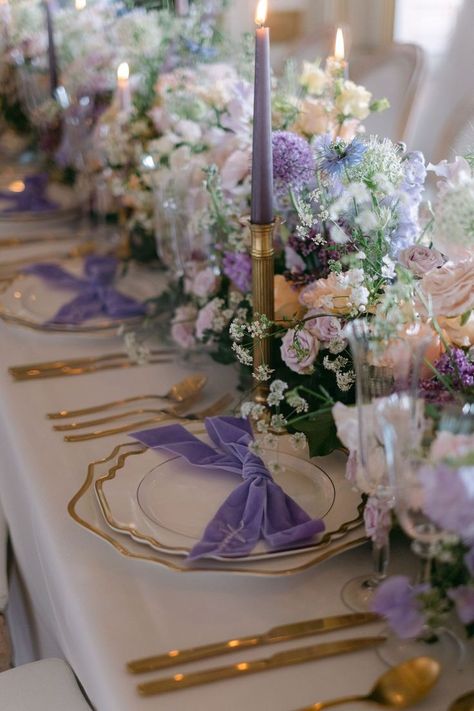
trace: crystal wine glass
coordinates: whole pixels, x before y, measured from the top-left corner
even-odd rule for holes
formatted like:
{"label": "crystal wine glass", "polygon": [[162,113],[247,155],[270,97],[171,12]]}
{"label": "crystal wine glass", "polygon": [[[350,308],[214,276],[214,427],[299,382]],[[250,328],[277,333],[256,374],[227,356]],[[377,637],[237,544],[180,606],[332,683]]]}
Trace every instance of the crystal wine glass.
{"label": "crystal wine glass", "polygon": [[[369,497],[365,517],[372,516],[372,550],[374,565],[372,573],[359,576],[347,582],[342,591],[342,599],[349,608],[359,611],[369,610],[374,593],[386,576],[389,559],[389,527],[390,510],[393,506],[393,493],[385,462],[384,445],[377,406],[394,391],[414,392],[418,383],[420,367],[427,345],[426,338],[401,337],[389,343],[371,333],[367,320],[358,319],[350,323],[345,332],[351,348],[356,376],[356,391],[358,438],[357,461],[357,484]],[[416,416],[413,410],[409,418]],[[410,420],[406,423],[410,429]]]}
{"label": "crystal wine glass", "polygon": [[[406,394],[395,394],[390,397],[384,408],[379,410],[383,434],[387,467],[393,490],[395,511],[400,525],[412,540],[411,548],[421,563],[416,583],[429,586],[433,561],[442,544],[450,539],[452,532],[443,524],[438,515],[444,500],[436,470],[446,467],[443,461],[449,462],[451,456],[456,457],[452,440],[442,443],[447,434],[456,435],[472,435],[474,431],[474,409],[471,404],[463,407],[449,406],[439,411],[437,420],[422,418],[418,419],[418,436],[409,438],[403,426],[415,406],[413,399]],[[390,634],[388,642],[380,652],[380,656],[391,665],[412,657],[429,653],[439,658],[444,663],[459,659],[463,652],[463,647],[457,636],[438,621],[434,624],[425,626],[417,639],[402,639]],[[447,460],[438,459],[436,448],[439,453],[446,450]]]}

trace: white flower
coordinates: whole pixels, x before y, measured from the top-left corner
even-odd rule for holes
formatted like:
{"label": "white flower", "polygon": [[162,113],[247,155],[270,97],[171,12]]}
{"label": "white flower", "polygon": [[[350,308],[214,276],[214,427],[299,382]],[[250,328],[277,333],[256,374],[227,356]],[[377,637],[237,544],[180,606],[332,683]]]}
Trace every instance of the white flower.
{"label": "white flower", "polygon": [[371,93],[363,87],[357,85],[351,81],[344,81],[341,92],[337,97],[335,103],[336,107],[341,114],[346,117],[353,117],[361,120],[366,119],[370,112]]}
{"label": "white flower", "polygon": [[317,63],[311,63],[307,61],[304,61],[301,75],[298,82],[312,94],[319,95],[323,93],[328,82],[328,78],[325,72],[319,67]]}
{"label": "white flower", "polygon": [[202,136],[202,132],[199,124],[194,121],[182,119],[175,124],[174,128],[177,134],[185,141],[190,144],[196,144],[201,140]]}
{"label": "white flower", "polygon": [[289,437],[291,442],[292,448],[296,450],[300,450],[305,448],[307,444],[307,439],[305,434],[301,432],[296,432]]}
{"label": "white flower", "polygon": [[395,268],[395,264],[387,254],[381,259],[384,265],[381,270],[382,276],[387,279],[391,279],[395,278],[396,274]]}

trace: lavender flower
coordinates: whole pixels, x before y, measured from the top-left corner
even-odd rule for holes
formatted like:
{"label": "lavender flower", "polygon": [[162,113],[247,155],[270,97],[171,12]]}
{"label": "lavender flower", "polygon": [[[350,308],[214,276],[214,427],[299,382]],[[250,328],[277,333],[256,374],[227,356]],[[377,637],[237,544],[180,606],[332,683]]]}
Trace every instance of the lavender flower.
{"label": "lavender flower", "polygon": [[407,576],[392,576],[382,583],[376,592],[372,607],[373,611],[384,617],[394,632],[402,639],[416,638],[420,633],[425,623],[425,619],[419,595],[427,591],[429,587],[427,584],[412,586]]}
{"label": "lavender flower", "polygon": [[419,226],[418,213],[427,173],[424,156],[421,152],[414,151],[407,154],[402,162],[403,178],[398,190],[390,199],[391,203],[396,206],[397,218],[397,225],[391,235],[391,253],[395,258],[400,251],[412,245],[415,241],[419,232]]}
{"label": "lavender flower", "polygon": [[[465,391],[474,388],[474,363],[466,353],[460,348],[451,348],[448,352],[444,353],[436,362],[434,366],[439,373],[451,384],[454,390],[459,391]],[[437,377],[420,382],[421,395],[427,400],[431,402],[449,402],[452,398],[451,394],[446,390],[443,384]]]}
{"label": "lavender flower", "polygon": [[467,586],[463,585],[456,588],[452,588],[447,591],[448,597],[454,602],[457,614],[460,620],[464,625],[468,625],[474,622],[474,587]]}
{"label": "lavender flower", "polygon": [[249,292],[251,288],[252,265],[250,256],[246,253],[225,252],[223,262],[223,272],[244,295]]}
{"label": "lavender flower", "polygon": [[336,178],[341,176],[346,169],[354,166],[360,163],[367,149],[366,145],[355,137],[349,144],[341,139],[332,140],[331,136],[328,134],[318,138],[315,142],[315,146],[316,162],[318,170]]}
{"label": "lavender flower", "polygon": [[314,181],[315,164],[310,145],[305,139],[290,131],[275,131],[273,135],[273,173],[275,190],[278,197],[283,198],[287,196],[290,190],[294,192],[300,192],[302,188]]}
{"label": "lavender flower", "polygon": [[456,467],[441,463],[434,466],[426,465],[419,470],[419,477],[423,490],[423,510],[435,524],[446,531],[456,534],[467,544],[474,544],[474,467],[470,466]]}

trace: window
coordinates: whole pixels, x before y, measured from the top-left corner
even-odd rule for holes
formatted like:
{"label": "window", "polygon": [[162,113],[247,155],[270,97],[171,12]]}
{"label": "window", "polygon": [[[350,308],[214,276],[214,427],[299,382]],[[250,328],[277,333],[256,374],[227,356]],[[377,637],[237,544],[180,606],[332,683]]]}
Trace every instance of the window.
{"label": "window", "polygon": [[420,45],[425,51],[430,61],[435,62],[440,60],[447,48],[456,23],[457,17],[464,0],[397,0],[396,7],[394,37],[396,41],[409,42]]}

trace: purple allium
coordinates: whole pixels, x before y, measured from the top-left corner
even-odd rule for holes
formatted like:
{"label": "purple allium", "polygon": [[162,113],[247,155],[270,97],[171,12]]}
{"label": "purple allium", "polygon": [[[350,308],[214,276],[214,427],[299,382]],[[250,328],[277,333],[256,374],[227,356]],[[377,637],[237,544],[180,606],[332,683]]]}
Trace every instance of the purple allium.
{"label": "purple allium", "polygon": [[427,584],[411,586],[408,576],[393,576],[384,581],[376,591],[372,606],[372,610],[385,618],[388,624],[398,637],[402,639],[416,638],[420,634],[425,623],[425,617],[419,595],[425,592],[430,588]]}
{"label": "purple allium", "polygon": [[454,602],[456,608],[456,612],[460,620],[464,625],[468,625],[474,622],[474,587],[468,586],[458,586],[460,587],[448,589],[447,593],[448,597]]}
{"label": "purple allium", "polygon": [[251,289],[252,267],[251,257],[246,253],[225,252],[223,260],[223,272],[237,288],[244,294],[248,293]]}
{"label": "purple allium", "polygon": [[349,144],[340,138],[333,141],[330,135],[326,134],[315,141],[315,150],[317,169],[335,178],[341,176],[347,168],[352,167],[360,163],[367,149],[366,145],[355,137]]}
{"label": "purple allium", "polygon": [[273,150],[273,173],[275,190],[278,197],[283,198],[287,196],[289,191],[298,192],[307,185],[314,182],[315,163],[310,145],[304,138],[288,131],[275,131],[272,138]]}

